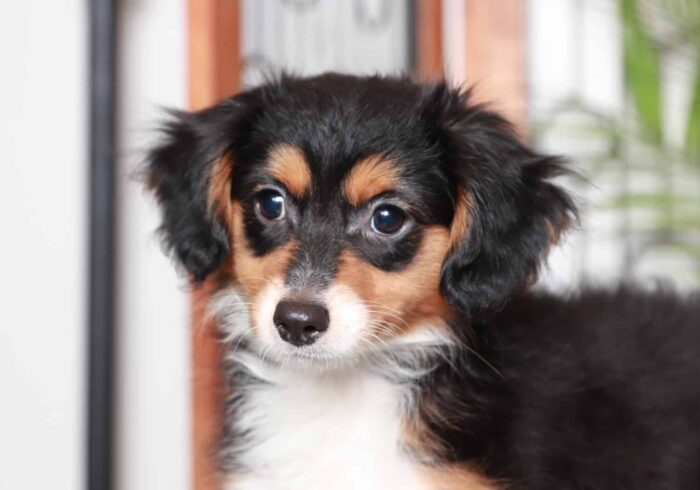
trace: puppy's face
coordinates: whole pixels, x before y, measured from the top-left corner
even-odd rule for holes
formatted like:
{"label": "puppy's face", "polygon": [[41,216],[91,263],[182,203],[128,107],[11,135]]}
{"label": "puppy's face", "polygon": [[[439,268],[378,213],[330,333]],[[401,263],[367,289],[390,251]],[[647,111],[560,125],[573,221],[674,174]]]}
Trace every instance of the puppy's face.
{"label": "puppy's face", "polygon": [[420,329],[440,330],[451,311],[439,291],[440,271],[450,245],[450,191],[448,182],[436,169],[434,162],[422,161],[409,151],[344,153],[325,144],[316,149],[308,141],[288,142],[273,136],[255,161],[245,164],[226,161],[219,165],[233,165],[233,191],[216,197],[229,225],[232,252],[224,268],[238,284],[250,307],[252,335],[262,348],[267,348],[270,355],[330,358],[354,357],[361,350],[381,346],[399,337],[418,333]]}
{"label": "puppy's face", "polygon": [[165,239],[196,280],[214,273],[224,309],[233,301],[243,301],[250,321],[243,325],[227,325],[268,359],[319,361],[357,359],[395,346],[441,342],[456,334],[451,325],[456,317],[487,313],[531,281],[550,241],[565,227],[573,208],[566,195],[545,180],[558,168],[554,160],[536,155],[518,143],[499,116],[467,107],[464,95],[443,86],[424,88],[403,80],[328,75],[310,79],[286,79],[244,94],[201,113],[183,115],[168,127],[169,140],[151,153],[150,180],[164,208]]}

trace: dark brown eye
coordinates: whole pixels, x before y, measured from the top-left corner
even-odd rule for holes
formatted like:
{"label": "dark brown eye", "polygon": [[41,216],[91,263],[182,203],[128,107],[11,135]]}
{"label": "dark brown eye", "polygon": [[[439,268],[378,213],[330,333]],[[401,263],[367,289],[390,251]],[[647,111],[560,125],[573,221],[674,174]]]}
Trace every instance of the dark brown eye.
{"label": "dark brown eye", "polygon": [[371,219],[371,224],[372,230],[381,235],[392,235],[400,231],[406,220],[406,215],[403,210],[395,206],[389,205],[384,205],[377,208],[374,212]]}
{"label": "dark brown eye", "polygon": [[262,190],[257,196],[257,205],[260,215],[269,220],[279,220],[283,218],[285,214],[285,199],[280,192],[273,190]]}

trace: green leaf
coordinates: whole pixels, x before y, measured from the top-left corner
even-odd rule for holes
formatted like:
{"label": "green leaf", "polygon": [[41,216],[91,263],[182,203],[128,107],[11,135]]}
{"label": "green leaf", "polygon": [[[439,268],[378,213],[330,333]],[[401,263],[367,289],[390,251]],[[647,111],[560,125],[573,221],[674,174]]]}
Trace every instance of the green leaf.
{"label": "green leaf", "polygon": [[700,162],[700,56],[699,54],[695,75],[695,79],[691,105],[686,130],[686,151],[693,157],[695,157],[697,162]]}
{"label": "green leaf", "polygon": [[645,30],[639,15],[637,4],[634,0],[621,0],[624,32],[624,63],[626,83],[631,93],[641,124],[650,138],[656,142],[661,142],[662,136],[661,93],[660,89],[661,83],[660,56],[656,46]]}

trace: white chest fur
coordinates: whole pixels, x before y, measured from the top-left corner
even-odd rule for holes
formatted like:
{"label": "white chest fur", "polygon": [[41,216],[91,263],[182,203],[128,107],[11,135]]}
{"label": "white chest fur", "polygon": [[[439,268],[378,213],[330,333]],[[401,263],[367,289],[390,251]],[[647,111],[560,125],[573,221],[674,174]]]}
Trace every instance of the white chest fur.
{"label": "white chest fur", "polygon": [[258,365],[253,369],[266,383],[253,385],[247,389],[244,404],[235,423],[238,429],[250,433],[250,441],[237,456],[237,460],[250,471],[232,476],[228,489],[234,490],[336,490],[355,489],[372,490],[387,489],[422,490],[427,488],[421,481],[418,467],[401,448],[403,418],[410,397],[409,388],[367,371],[355,371],[340,375],[336,373],[323,376],[287,372]]}

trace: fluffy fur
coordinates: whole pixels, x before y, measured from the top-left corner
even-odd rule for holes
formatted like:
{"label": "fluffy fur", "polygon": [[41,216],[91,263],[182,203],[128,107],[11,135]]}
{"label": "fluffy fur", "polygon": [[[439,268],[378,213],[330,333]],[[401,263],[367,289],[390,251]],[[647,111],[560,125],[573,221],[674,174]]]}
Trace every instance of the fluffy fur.
{"label": "fluffy fur", "polygon": [[[221,455],[232,489],[394,489],[700,489],[700,334],[698,297],[623,288],[613,291],[586,290],[569,298],[529,291],[550,248],[577,217],[569,195],[550,180],[566,170],[560,159],[539,154],[522,144],[504,119],[480,106],[469,105],[468,93],[441,84],[422,86],[403,78],[326,75],[305,79],[286,76],[197,113],[176,113],[165,129],[165,139],[150,155],[146,174],[163,210],[162,234],[168,248],[195,282],[210,278],[216,292],[212,310],[230,347],[226,365],[231,385]],[[273,319],[278,303],[291,300],[324,308],[330,323],[312,342],[294,345],[283,340]],[[388,220],[387,234],[376,227],[379,218]]]}

